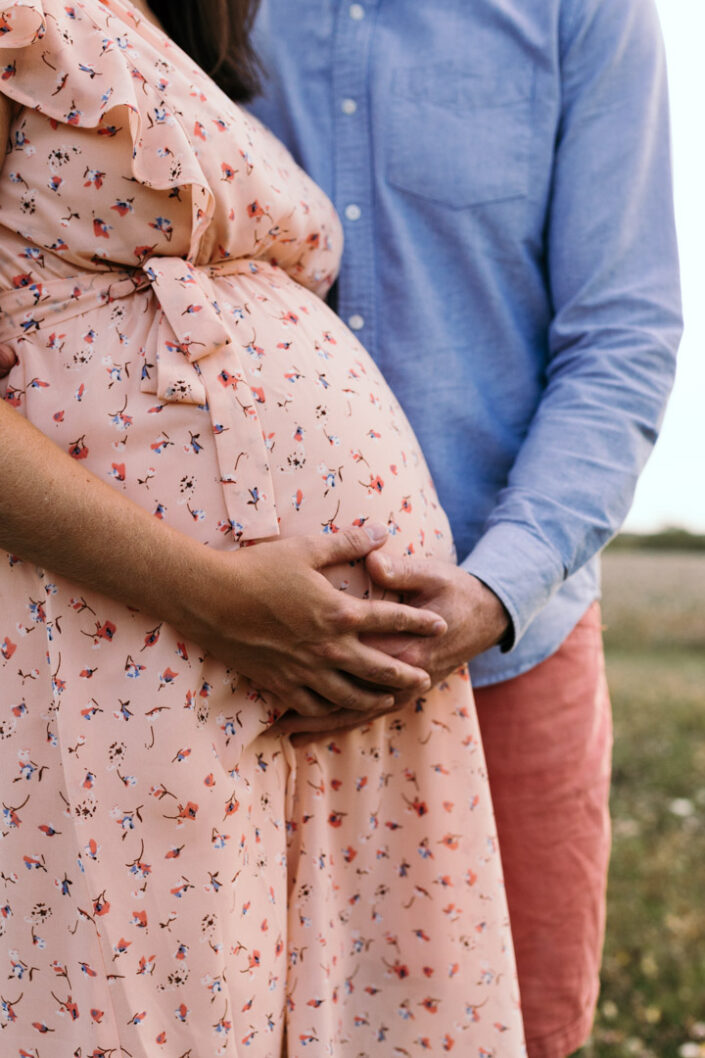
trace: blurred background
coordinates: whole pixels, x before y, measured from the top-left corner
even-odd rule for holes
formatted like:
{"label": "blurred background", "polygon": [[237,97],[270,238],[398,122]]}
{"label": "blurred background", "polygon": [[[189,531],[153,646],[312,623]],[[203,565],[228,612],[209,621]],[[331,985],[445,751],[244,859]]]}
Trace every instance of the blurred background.
{"label": "blurred background", "polygon": [[702,108],[705,104],[705,65],[702,58],[702,42],[705,38],[705,4],[700,0],[656,0],[666,44],[671,102],[676,217],[678,230],[686,327],[680,352],[677,378],[659,442],[641,479],[626,529],[649,531],[673,525],[705,534],[705,257],[705,138],[703,134]]}
{"label": "blurred background", "polygon": [[700,0],[657,0],[666,45],[671,93],[676,212],[679,233],[686,326],[676,383],[660,440],[642,478],[625,530],[605,552],[603,603],[608,672],[615,716],[615,751],[612,801],[614,839],[608,898],[608,919],[601,996],[592,1042],[579,1052],[580,1058],[705,1058],[705,194],[705,142],[701,112],[705,102],[705,66],[701,54],[705,31],[705,4]]}

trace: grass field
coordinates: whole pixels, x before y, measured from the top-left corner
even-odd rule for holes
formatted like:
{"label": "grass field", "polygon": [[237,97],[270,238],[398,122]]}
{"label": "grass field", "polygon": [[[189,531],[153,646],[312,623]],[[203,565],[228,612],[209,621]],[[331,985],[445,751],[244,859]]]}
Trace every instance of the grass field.
{"label": "grass field", "polygon": [[612,802],[614,841],[608,900],[608,920],[601,997],[592,1042],[577,1054],[582,1058],[705,1058],[705,554],[614,550],[605,554],[603,604],[608,667],[615,719],[615,757]]}

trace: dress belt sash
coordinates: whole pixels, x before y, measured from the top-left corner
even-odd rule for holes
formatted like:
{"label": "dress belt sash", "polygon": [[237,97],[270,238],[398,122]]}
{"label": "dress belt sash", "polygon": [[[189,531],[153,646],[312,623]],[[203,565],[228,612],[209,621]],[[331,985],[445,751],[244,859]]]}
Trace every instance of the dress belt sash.
{"label": "dress belt sash", "polygon": [[0,344],[31,337],[37,330],[60,325],[70,319],[133,294],[152,289],[161,307],[149,336],[150,355],[154,350],[154,364],[144,363],[141,391],[155,394],[163,403],[188,403],[207,408],[210,415],[226,509],[236,539],[259,539],[279,534],[273,487],[266,445],[256,405],[261,401],[261,391],[252,391],[240,358],[237,330],[238,308],[219,304],[212,278],[270,270],[275,266],[238,259],[201,267],[177,257],[150,257],[140,269],[104,272],[34,283],[0,294]]}

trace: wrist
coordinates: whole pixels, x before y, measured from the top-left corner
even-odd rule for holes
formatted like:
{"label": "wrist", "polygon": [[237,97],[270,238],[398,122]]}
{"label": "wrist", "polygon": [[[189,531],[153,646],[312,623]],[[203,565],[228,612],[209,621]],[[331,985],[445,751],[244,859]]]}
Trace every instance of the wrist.
{"label": "wrist", "polygon": [[[177,533],[173,533],[175,538],[161,564],[157,582],[155,605],[163,609],[165,604],[159,600],[164,585],[167,586],[167,612],[162,615],[192,641],[202,643],[221,632],[224,625],[232,627],[235,608],[231,606],[236,590],[227,591],[228,570],[224,553]],[[222,605],[224,600],[227,604],[227,614]]]}
{"label": "wrist", "polygon": [[510,650],[514,640],[514,626],[508,610],[497,594],[483,581],[473,574],[468,574],[474,586],[474,593],[480,594],[474,605],[480,609],[481,619],[486,632],[487,649],[498,645],[502,651]]}

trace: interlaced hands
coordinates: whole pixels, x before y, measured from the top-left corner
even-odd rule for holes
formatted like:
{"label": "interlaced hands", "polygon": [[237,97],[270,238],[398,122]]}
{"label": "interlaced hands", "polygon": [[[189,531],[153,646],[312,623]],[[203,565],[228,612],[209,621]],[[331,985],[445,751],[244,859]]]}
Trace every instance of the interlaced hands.
{"label": "interlaced hands", "polygon": [[265,542],[225,555],[215,552],[211,561],[218,564],[201,598],[190,603],[189,634],[214,656],[278,697],[280,703],[299,717],[282,719],[285,730],[306,730],[308,720],[316,730],[332,730],[397,708],[397,698],[421,695],[432,686],[427,671],[376,646],[371,638],[400,635],[421,639],[440,637],[448,630],[445,620],[434,611],[393,601],[358,599],[333,587],[322,571],[328,567],[362,560],[387,540],[386,528],[373,525],[362,528],[351,528],[329,536],[313,535]]}
{"label": "interlaced hands", "polygon": [[474,657],[502,641],[511,627],[510,617],[499,597],[480,580],[453,563],[431,559],[412,559],[407,556],[398,557],[374,552],[366,557],[366,567],[373,581],[379,586],[402,595],[405,602],[437,613],[445,619],[448,631],[433,642],[410,636],[364,636],[364,641],[428,672],[434,686]]}
{"label": "interlaced hands", "polygon": [[[366,557],[366,568],[376,585],[403,596],[405,602],[424,611],[435,612],[444,619],[447,631],[436,636],[421,636],[410,629],[392,633],[360,632],[361,643],[382,651],[392,658],[429,674],[430,684],[434,686],[475,656],[502,640],[510,625],[509,615],[500,600],[483,582],[450,562],[391,556],[377,549],[370,549]],[[359,725],[362,720],[347,708],[326,716],[323,723],[319,717],[286,716],[281,723],[282,728],[290,733],[295,744],[332,730]],[[418,686],[395,690],[395,709],[401,709],[423,692]],[[390,707],[367,713],[364,721],[394,710]]]}

